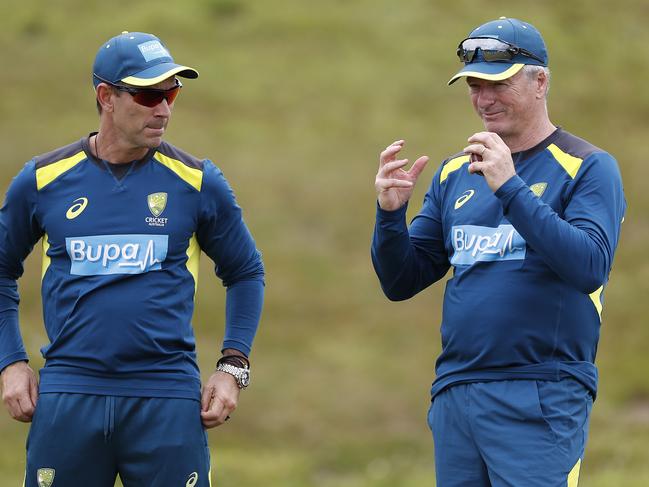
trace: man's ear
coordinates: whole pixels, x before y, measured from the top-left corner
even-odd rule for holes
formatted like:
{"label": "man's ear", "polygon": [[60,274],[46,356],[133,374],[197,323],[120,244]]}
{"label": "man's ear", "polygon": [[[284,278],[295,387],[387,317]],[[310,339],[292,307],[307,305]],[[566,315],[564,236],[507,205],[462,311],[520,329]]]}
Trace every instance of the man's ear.
{"label": "man's ear", "polygon": [[537,73],[537,77],[535,82],[536,84],[536,98],[539,99],[546,98],[548,87],[549,80],[547,75],[544,70],[539,70]]}
{"label": "man's ear", "polygon": [[102,111],[109,112],[113,112],[115,90],[106,83],[101,83],[97,86],[96,90],[97,102],[102,106]]}

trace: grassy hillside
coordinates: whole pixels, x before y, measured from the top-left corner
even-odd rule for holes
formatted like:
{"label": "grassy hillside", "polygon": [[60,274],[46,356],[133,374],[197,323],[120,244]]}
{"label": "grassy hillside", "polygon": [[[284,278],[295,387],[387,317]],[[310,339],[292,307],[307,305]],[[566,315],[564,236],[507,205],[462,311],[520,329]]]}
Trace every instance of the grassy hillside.
{"label": "grassy hillside", "polygon": [[[91,1],[67,0],[47,4],[35,0],[5,1],[0,45],[5,91],[0,100],[1,189],[30,157],[75,140],[98,127],[89,73],[99,44],[122,30],[155,32],[169,45],[176,60],[198,68],[201,78],[185,83],[166,139],[197,155],[214,159],[231,182],[264,257],[268,274],[265,312],[253,353],[254,385],[243,394],[239,410],[226,426],[210,431],[215,483],[221,487],[417,487],[434,485],[432,442],[425,420],[434,359],[439,350],[438,326],[443,285],[435,285],[407,303],[389,303],[382,295],[368,259],[375,200],[373,185],[379,151],[395,138],[407,139],[406,156],[431,155],[431,160],[409,210],[414,216],[438,161],[464,147],[467,137],[482,128],[472,111],[462,82],[447,88],[446,81],[460,67],[454,52],[458,42],[476,25],[504,14],[533,22],[545,34],[553,76],[549,104],[552,121],[615,154],[622,170],[629,209],[606,300],[599,353],[600,394],[594,409],[581,486],[648,486],[649,408],[647,298],[649,291],[649,196],[643,176],[649,155],[647,142],[649,95],[644,84],[649,74],[648,4],[640,0],[503,1],[365,0],[299,1],[190,0],[172,3],[115,1],[98,9]],[[221,342],[224,295],[207,259],[203,257],[195,320],[201,365],[208,376]],[[38,349],[47,341],[41,325],[38,252],[33,252],[21,283],[21,328],[35,368],[42,365]],[[12,421],[0,410],[0,485],[21,485],[27,427]]]}

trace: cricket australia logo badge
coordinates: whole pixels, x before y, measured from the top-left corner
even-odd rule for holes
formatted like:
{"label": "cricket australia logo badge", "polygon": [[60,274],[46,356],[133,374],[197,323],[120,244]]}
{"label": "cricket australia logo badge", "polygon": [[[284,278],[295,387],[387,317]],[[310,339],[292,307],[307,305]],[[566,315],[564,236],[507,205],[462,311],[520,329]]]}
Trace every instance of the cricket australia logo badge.
{"label": "cricket australia logo badge", "polygon": [[148,194],[147,198],[148,206],[151,212],[155,217],[159,217],[165,209],[167,201],[167,193],[163,192],[156,193]]}
{"label": "cricket australia logo badge", "polygon": [[39,487],[50,487],[53,485],[55,474],[55,469],[51,468],[39,468],[37,471],[37,481]]}
{"label": "cricket australia logo badge", "polygon": [[145,220],[149,226],[164,227],[167,222],[167,218],[160,217],[166,207],[167,201],[167,192],[158,192],[147,195],[147,201],[148,207],[153,217],[146,217]]}
{"label": "cricket australia logo badge", "polygon": [[545,191],[547,187],[547,182],[541,182],[533,184],[529,187],[532,191],[537,197],[541,197],[542,195]]}

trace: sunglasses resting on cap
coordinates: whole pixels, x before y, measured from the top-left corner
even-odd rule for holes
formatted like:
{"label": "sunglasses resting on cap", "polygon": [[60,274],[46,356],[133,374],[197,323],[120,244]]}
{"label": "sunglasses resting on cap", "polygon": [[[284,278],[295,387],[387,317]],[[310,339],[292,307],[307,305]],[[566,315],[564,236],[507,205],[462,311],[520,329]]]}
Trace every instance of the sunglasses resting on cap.
{"label": "sunglasses resting on cap", "polygon": [[508,42],[493,38],[487,38],[474,37],[465,39],[458,45],[457,54],[460,60],[465,63],[469,63],[473,61],[479,49],[479,51],[486,62],[504,61],[510,61],[518,54],[529,57],[543,63],[543,59],[524,49]]}
{"label": "sunglasses resting on cap", "polygon": [[447,83],[451,84],[461,77],[474,77],[492,81],[498,81],[509,78],[517,73],[526,65],[548,66],[548,57],[545,43],[539,31],[531,24],[512,18],[501,17],[495,20],[487,22],[473,29],[465,39],[460,42],[455,52],[464,66]]}

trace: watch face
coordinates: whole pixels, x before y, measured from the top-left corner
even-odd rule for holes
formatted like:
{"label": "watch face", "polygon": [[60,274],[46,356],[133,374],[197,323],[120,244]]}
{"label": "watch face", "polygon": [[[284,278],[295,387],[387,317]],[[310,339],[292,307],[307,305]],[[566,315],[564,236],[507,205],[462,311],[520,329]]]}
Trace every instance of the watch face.
{"label": "watch face", "polygon": [[250,381],[250,376],[249,371],[245,370],[241,373],[240,379],[242,387],[246,387],[249,385]]}

